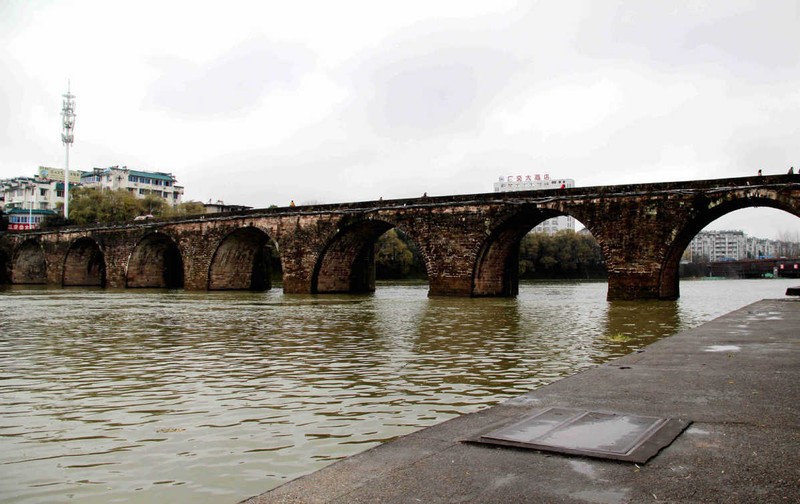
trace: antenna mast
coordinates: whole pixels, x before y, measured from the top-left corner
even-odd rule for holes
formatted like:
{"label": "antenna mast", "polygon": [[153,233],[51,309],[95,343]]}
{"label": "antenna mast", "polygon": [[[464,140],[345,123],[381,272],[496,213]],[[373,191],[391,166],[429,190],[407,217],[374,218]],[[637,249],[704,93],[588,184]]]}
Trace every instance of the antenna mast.
{"label": "antenna mast", "polygon": [[70,84],[68,80],[68,89],[67,93],[62,95],[63,99],[62,104],[62,133],[61,137],[65,147],[64,195],[64,218],[68,220],[69,212],[69,149],[74,140],[74,136],[73,132],[75,119],[74,108],[75,110],[75,96],[70,93]]}

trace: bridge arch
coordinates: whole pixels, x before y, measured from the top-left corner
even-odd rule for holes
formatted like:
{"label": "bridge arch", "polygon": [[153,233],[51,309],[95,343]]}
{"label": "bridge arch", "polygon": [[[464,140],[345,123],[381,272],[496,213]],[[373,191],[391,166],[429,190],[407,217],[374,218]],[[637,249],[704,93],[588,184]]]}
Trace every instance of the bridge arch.
{"label": "bridge arch", "polygon": [[336,234],[323,249],[315,266],[312,277],[311,288],[311,293],[363,293],[374,292],[375,288],[374,259],[374,244],[378,237],[393,227],[390,223],[380,220],[366,219],[339,229]]}
{"label": "bridge arch", "polygon": [[146,235],[138,242],[130,256],[126,272],[126,288],[167,288],[171,289],[182,288],[184,283],[184,264],[181,252],[176,242],[169,236],[162,232],[156,231]]}
{"label": "bridge arch", "polygon": [[208,290],[243,290],[262,291],[269,290],[272,286],[272,259],[276,256],[277,244],[267,233],[254,226],[249,226],[234,230],[222,239],[214,252],[209,268],[208,277]]}
{"label": "bridge arch", "polygon": [[38,240],[32,239],[28,239],[19,245],[14,254],[11,271],[11,282],[14,284],[47,284],[47,263],[44,251],[42,245]]}
{"label": "bridge arch", "polygon": [[544,208],[526,207],[505,218],[489,234],[478,252],[473,271],[471,293],[472,297],[505,297],[516,296],[519,291],[519,276],[520,246],[523,239],[534,227],[551,218],[569,214],[559,210]]}
{"label": "bridge arch", "polygon": [[693,217],[684,221],[682,227],[676,230],[675,238],[666,250],[661,268],[659,283],[659,298],[667,300],[679,298],[679,268],[682,255],[694,237],[707,226],[719,218],[730,213],[747,208],[764,207],[781,210],[800,218],[800,207],[792,204],[790,200],[781,198],[774,194],[744,194],[727,200],[715,205],[711,204],[704,196],[700,195],[695,199],[695,206],[698,210]]}
{"label": "bridge arch", "polygon": [[74,240],[67,251],[64,261],[62,280],[62,286],[95,286],[104,287],[106,280],[106,271],[105,256],[96,240],[89,237],[84,237]]}
{"label": "bridge arch", "polygon": [[[375,291],[375,242],[386,232],[394,228],[404,232],[408,238],[414,241],[413,237],[390,221],[369,217],[343,225],[323,249],[315,265],[311,281],[311,293],[367,293]],[[427,268],[429,267],[428,259],[421,247],[417,247]]]}

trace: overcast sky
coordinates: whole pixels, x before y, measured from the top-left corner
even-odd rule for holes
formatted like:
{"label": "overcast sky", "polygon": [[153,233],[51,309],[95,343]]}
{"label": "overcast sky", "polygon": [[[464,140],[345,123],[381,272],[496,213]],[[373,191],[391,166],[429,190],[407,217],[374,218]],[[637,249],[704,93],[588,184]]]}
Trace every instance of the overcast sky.
{"label": "overcast sky", "polygon": [[[0,0],[0,179],[34,174],[39,166],[63,167],[64,149],[60,141],[60,101],[69,81],[76,100],[75,142],[70,154],[71,169],[125,165],[133,169],[172,172],[185,188],[185,199],[264,207],[291,201],[327,203],[489,191],[499,176],[541,174],[574,179],[578,186],[683,180],[780,173],[800,166],[800,0],[620,1],[352,1],[75,1]],[[714,226],[742,228],[751,235],[771,238],[800,230],[800,219],[781,211],[739,211]]]}

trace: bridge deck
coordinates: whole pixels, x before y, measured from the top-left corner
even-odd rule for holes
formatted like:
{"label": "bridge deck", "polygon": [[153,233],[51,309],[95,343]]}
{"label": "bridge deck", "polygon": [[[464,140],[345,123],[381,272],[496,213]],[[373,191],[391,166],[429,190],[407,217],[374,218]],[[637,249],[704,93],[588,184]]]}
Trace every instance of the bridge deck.
{"label": "bridge deck", "polygon": [[[437,503],[465,502],[476,503],[541,502],[555,503],[680,502],[800,502],[800,406],[800,300],[763,300],[706,324],[655,343],[640,352],[565,379],[487,410],[460,417],[367,451],[246,501],[250,504],[285,503],[403,503],[414,502]],[[675,441],[644,465],[508,448],[497,448],[461,442],[515,422],[535,410],[549,406],[586,409],[629,414],[687,418],[693,422]]]}

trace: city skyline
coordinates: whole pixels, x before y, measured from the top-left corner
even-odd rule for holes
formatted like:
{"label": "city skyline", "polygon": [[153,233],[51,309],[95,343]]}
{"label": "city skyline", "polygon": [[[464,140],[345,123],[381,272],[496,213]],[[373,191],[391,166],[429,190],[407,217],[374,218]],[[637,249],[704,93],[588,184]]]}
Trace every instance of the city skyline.
{"label": "city skyline", "polygon": [[[0,26],[3,59],[0,112],[0,179],[32,174],[38,165],[62,167],[60,102],[69,82],[76,99],[75,141],[70,151],[72,169],[125,165],[137,170],[172,172],[186,188],[186,200],[219,200],[256,207],[315,201],[329,203],[437,195],[491,192],[496,177],[520,173],[548,173],[586,186],[702,179],[784,173],[800,159],[800,92],[800,15],[796,1],[675,3],[578,2],[534,4],[507,1],[443,3],[303,2],[277,5],[234,0],[222,6],[183,2],[158,3],[146,0],[134,4],[76,0],[42,3],[5,1]],[[758,209],[738,211],[712,224],[717,229],[737,228],[767,239],[800,229],[800,219],[784,212]]]}

